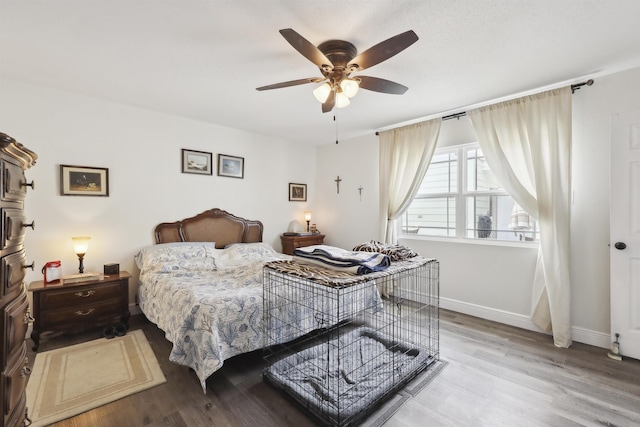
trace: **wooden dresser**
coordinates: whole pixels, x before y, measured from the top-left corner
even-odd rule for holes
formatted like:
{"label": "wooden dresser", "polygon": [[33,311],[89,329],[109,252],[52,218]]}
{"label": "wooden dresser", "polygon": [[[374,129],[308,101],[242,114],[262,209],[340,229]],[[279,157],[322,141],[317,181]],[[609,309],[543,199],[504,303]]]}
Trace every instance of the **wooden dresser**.
{"label": "wooden dresser", "polygon": [[45,332],[62,332],[73,333],[104,326],[111,326],[121,323],[127,324],[130,316],[128,305],[128,284],[130,276],[129,272],[123,271],[118,274],[107,276],[101,279],[62,285],[56,282],[45,285],[42,280],[31,283],[28,290],[33,293],[33,305],[35,321],[31,335],[34,345],[33,350],[37,351],[40,341],[41,334]]}
{"label": "wooden dresser", "polygon": [[26,268],[34,268],[34,263],[27,265],[25,251],[23,245],[26,232],[35,228],[35,223],[26,219],[23,209],[28,188],[34,189],[33,181],[28,183],[24,171],[34,165],[38,156],[6,134],[0,132],[0,203],[1,227],[0,234],[0,283],[2,287],[0,298],[0,320],[3,337],[0,347],[0,363],[2,371],[0,378],[0,399],[2,407],[2,426],[22,426],[27,417],[26,396],[25,392],[29,371],[27,365],[25,337],[29,320],[27,296],[24,280],[26,275]]}
{"label": "wooden dresser", "polygon": [[281,235],[282,251],[284,254],[293,255],[294,248],[307,247],[305,246],[318,245],[323,244],[323,242],[325,235],[319,233],[315,233],[317,234],[297,236]]}

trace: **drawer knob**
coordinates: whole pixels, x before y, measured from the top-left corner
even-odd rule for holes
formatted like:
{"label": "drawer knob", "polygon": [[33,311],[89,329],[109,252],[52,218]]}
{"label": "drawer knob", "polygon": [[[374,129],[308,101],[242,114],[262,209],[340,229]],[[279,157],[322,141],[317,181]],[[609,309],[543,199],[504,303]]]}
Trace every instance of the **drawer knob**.
{"label": "drawer knob", "polygon": [[28,268],[32,269],[32,271],[35,271],[35,262],[34,260],[31,264],[27,265],[23,265],[23,268],[27,269]]}
{"label": "drawer knob", "polygon": [[22,186],[27,187],[31,187],[32,190],[36,189],[35,188],[35,181],[33,180],[29,183],[30,182],[26,182],[22,183]]}
{"label": "drawer knob", "polygon": [[92,313],[92,312],[96,310],[93,308],[91,308],[87,310],[80,310],[75,312],[76,315],[81,316],[86,316]]}
{"label": "drawer knob", "polygon": [[96,291],[90,290],[88,291],[80,291],[75,293],[74,295],[78,297],[85,298],[92,296],[95,292]]}
{"label": "drawer knob", "polygon": [[25,228],[31,227],[33,231],[34,229],[35,231],[35,221],[33,220],[30,224],[24,223],[22,223],[22,227]]}

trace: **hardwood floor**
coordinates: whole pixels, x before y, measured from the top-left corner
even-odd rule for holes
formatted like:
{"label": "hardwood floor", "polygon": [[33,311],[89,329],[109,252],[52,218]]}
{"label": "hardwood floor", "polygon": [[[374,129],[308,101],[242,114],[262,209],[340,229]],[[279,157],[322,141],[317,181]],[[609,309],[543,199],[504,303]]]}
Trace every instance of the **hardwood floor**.
{"label": "hardwood floor", "polygon": [[[548,336],[452,312],[441,310],[440,320],[441,328],[440,345],[441,357],[450,363],[418,396],[409,401],[386,423],[384,427],[446,426],[640,426],[640,361],[629,359],[620,362],[607,358],[607,350],[576,343],[569,349],[556,348]],[[204,394],[195,375],[189,369],[167,361],[171,346],[157,327],[139,315],[131,318],[131,329],[143,329],[167,379],[166,383],[55,424],[59,427],[184,426],[263,426],[290,426],[303,427],[316,425],[297,406],[261,380],[262,356],[260,351],[232,358],[208,380],[208,392]],[[40,352],[99,337],[98,331],[75,336],[44,337],[40,347]],[[31,351],[29,358],[33,364],[34,355]]]}

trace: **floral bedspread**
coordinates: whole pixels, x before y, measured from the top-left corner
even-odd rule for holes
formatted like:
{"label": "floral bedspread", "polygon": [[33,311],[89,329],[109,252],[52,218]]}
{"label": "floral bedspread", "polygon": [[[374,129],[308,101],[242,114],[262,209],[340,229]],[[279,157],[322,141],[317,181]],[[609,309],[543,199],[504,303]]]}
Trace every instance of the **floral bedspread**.
{"label": "floral bedspread", "polygon": [[140,269],[139,306],[146,317],[164,331],[167,339],[174,344],[169,358],[172,362],[190,367],[194,370],[206,393],[206,379],[223,365],[224,360],[238,354],[252,351],[264,347],[263,326],[263,267],[266,262],[291,259],[288,255],[279,254],[267,243],[237,244],[224,249],[215,249],[215,244],[193,242],[178,244],[162,244],[142,249],[135,258]]}

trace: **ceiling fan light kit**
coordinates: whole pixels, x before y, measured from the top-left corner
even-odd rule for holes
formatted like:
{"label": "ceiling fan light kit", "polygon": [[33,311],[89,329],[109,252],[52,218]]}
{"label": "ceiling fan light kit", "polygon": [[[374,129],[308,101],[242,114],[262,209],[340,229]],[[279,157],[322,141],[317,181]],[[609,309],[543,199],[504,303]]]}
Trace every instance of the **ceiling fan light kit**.
{"label": "ceiling fan light kit", "polygon": [[340,82],[340,87],[342,91],[348,98],[352,98],[357,94],[359,87],[359,79],[348,78],[344,77]]}
{"label": "ceiling fan light kit", "polygon": [[314,88],[313,93],[315,97],[319,102],[323,103],[328,99],[329,95],[332,90],[331,85],[328,83],[323,83],[323,84],[319,86],[315,89]]}
{"label": "ceiling fan light kit", "polygon": [[341,108],[350,104],[350,98],[354,97],[360,88],[376,92],[401,95],[409,89],[405,86],[388,80],[373,77],[363,76],[351,77],[351,73],[358,72],[384,61],[402,51],[418,40],[417,34],[410,30],[390,38],[372,47],[358,55],[357,50],[354,45],[346,41],[338,40],[330,40],[315,46],[292,29],[284,29],[279,32],[295,49],[318,67],[323,77],[319,78],[306,78],[259,87],[259,91],[275,89],[310,83],[323,83],[312,91],[315,97],[322,105],[322,112],[330,112],[334,107]]}
{"label": "ceiling fan light kit", "polygon": [[335,106],[338,108],[343,108],[349,105],[350,104],[350,100],[345,94],[341,92],[337,92],[335,95]]}

